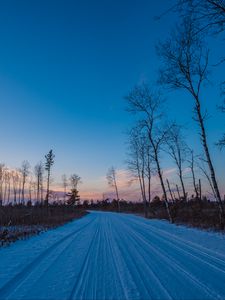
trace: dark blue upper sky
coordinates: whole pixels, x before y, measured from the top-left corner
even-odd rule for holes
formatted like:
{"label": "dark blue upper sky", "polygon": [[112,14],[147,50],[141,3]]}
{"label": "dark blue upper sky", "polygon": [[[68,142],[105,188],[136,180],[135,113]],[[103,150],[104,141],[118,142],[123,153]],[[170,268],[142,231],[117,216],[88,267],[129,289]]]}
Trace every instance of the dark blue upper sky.
{"label": "dark blue upper sky", "polygon": [[[1,2],[0,17],[0,102],[1,106],[0,129],[1,140],[0,153],[0,160],[13,167],[19,166],[22,160],[27,159],[33,164],[40,160],[51,147],[56,153],[55,173],[58,178],[64,173],[78,172],[88,186],[98,189],[108,168],[112,165],[124,169],[126,147],[124,134],[130,122],[130,118],[124,110],[125,104],[123,98],[135,84],[145,81],[156,81],[159,62],[155,52],[155,43],[160,39],[165,39],[176,20],[175,14],[169,14],[159,21],[155,21],[154,17],[162,13],[173,4],[173,1],[117,1],[92,1],[43,1],[24,1],[8,1]],[[168,115],[175,118],[189,129],[190,141],[198,150],[196,126],[189,116],[193,104],[185,94],[169,94]],[[207,91],[207,102],[213,117],[209,120],[210,136],[211,145],[223,131],[223,115],[215,121],[216,107],[220,102],[218,91],[210,87]],[[217,70],[214,80],[219,82],[222,72]],[[217,57],[223,49],[218,48]],[[169,167],[169,163],[165,162],[165,166]]]}

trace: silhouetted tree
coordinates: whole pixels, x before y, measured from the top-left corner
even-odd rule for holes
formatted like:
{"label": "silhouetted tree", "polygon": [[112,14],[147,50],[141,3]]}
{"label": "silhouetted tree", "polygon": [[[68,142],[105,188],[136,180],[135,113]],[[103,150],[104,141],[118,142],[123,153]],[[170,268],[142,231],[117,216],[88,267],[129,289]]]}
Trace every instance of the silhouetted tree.
{"label": "silhouetted tree", "polygon": [[53,151],[54,150],[50,150],[47,155],[45,155],[46,162],[45,163],[45,169],[47,172],[47,183],[46,200],[46,204],[48,207],[49,199],[49,189],[50,183],[51,169],[54,163],[55,154],[54,156]]}
{"label": "silhouetted tree", "polygon": [[19,186],[19,180],[20,180],[19,176],[19,172],[17,171],[12,171],[12,176],[13,188],[14,200],[14,204],[18,203],[17,202],[17,194]]}
{"label": "silhouetted tree", "polygon": [[205,115],[202,110],[202,101],[200,95],[201,90],[204,83],[208,78],[208,49],[206,48],[200,35],[196,35],[196,25],[193,19],[192,15],[185,17],[182,23],[167,41],[159,44],[158,49],[159,56],[164,63],[160,71],[160,80],[161,84],[166,85],[173,89],[184,89],[191,95],[194,101],[195,105],[194,107],[196,116],[196,120],[199,126],[201,135],[201,141],[204,150],[205,156],[210,172],[211,178],[216,195],[216,198],[218,202],[220,211],[221,227],[224,227],[225,217],[223,205],[216,177],[214,168],[209,149],[205,125]]}
{"label": "silhouetted tree", "polygon": [[3,203],[3,190],[4,176],[5,168],[5,164],[1,163],[0,166],[0,205],[4,204]]}
{"label": "silhouetted tree", "polygon": [[150,204],[151,196],[151,174],[152,172],[151,167],[151,163],[150,150],[149,152],[150,146],[147,138],[138,126],[135,126],[129,133],[129,158],[127,161],[128,168],[136,179],[138,180],[140,187],[143,202],[144,206],[145,217],[147,217],[148,211],[147,198],[148,194],[148,201]]}
{"label": "silhouetted tree", "polygon": [[81,178],[80,176],[76,174],[72,174],[70,177],[70,182],[73,189],[77,189],[78,184],[81,183]]}
{"label": "silhouetted tree", "polygon": [[106,176],[109,186],[113,187],[115,190],[116,195],[117,199],[115,200],[117,200],[117,204],[118,212],[120,212],[120,204],[118,188],[117,181],[117,173],[114,167],[111,167],[108,171]]}
{"label": "silhouetted tree", "polygon": [[181,11],[184,16],[188,14],[193,13],[195,14],[195,19],[199,24],[199,28],[197,32],[202,31],[206,32],[207,31],[211,31],[214,35],[215,33],[217,34],[225,30],[225,1],[223,0],[200,0],[202,1],[196,0],[179,0],[178,4],[179,10],[181,7]]}
{"label": "silhouetted tree", "polygon": [[73,206],[75,206],[78,201],[79,203],[80,199],[79,192],[76,188],[72,188],[70,193],[68,193],[69,199],[67,200],[67,204]]}
{"label": "silhouetted tree", "polygon": [[150,144],[152,153],[152,157],[156,165],[157,173],[159,178],[168,215],[170,222],[173,222],[172,214],[171,213],[166,190],[160,160],[160,154],[162,146],[165,142],[166,137],[168,133],[168,128],[162,126],[163,115],[162,108],[163,101],[160,94],[154,92],[145,84],[135,87],[129,94],[126,98],[128,105],[127,110],[132,113],[136,114],[140,114],[142,116],[141,120],[139,124],[143,129],[146,133]]}
{"label": "silhouetted tree", "polygon": [[192,180],[195,193],[195,198],[198,199],[199,199],[199,189],[198,185],[196,181],[195,166],[196,165],[195,160],[194,151],[190,149],[189,150],[189,160],[188,158],[189,165],[191,172],[192,176]]}
{"label": "silhouetted tree", "polygon": [[168,152],[175,163],[176,165],[178,170],[178,174],[181,185],[183,195],[183,199],[186,200],[187,197],[184,183],[183,172],[184,164],[186,160],[187,156],[187,146],[185,142],[181,131],[181,127],[175,124],[173,124],[168,132],[168,136],[166,140],[166,143],[168,148]]}
{"label": "silhouetted tree", "polygon": [[62,177],[63,186],[64,190],[64,203],[66,201],[66,197],[67,191],[68,182],[66,174],[63,174]]}
{"label": "silhouetted tree", "polygon": [[36,164],[34,168],[34,172],[36,177],[36,183],[37,191],[36,198],[38,202],[40,200],[41,188],[42,184],[43,186],[43,179],[44,167],[42,162],[40,162]]}
{"label": "silhouetted tree", "polygon": [[80,200],[79,191],[77,189],[79,183],[81,183],[81,178],[80,176],[76,174],[72,174],[70,177],[71,188],[71,192],[68,194],[69,198],[67,202],[68,205],[72,205],[72,206],[76,204]]}
{"label": "silhouetted tree", "polygon": [[30,172],[30,165],[28,161],[26,160],[25,159],[22,163],[22,165],[20,170],[22,177],[22,204],[24,204],[25,198],[25,188],[26,180]]}

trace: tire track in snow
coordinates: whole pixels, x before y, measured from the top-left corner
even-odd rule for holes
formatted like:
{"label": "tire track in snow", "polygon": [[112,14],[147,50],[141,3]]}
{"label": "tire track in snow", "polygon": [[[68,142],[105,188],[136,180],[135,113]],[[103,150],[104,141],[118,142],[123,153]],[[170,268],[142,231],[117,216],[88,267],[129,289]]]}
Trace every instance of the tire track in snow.
{"label": "tire track in snow", "polygon": [[[166,253],[163,249],[167,249],[168,248],[158,246],[154,243],[151,243],[150,234],[148,239],[146,239],[146,236],[142,236],[140,232],[136,230],[132,230],[132,225],[130,226],[126,225],[128,224],[123,224],[127,227],[129,231],[129,235],[131,238],[133,234],[133,243],[137,242],[137,246],[139,244],[140,248],[141,249],[147,253],[145,254],[149,253],[143,246],[147,246],[151,252],[151,253],[155,253],[155,255],[159,258],[161,258],[162,262],[164,261],[166,266],[170,266],[171,269],[174,269],[175,272],[179,271],[182,276],[184,276],[193,283],[191,287],[194,287],[194,285],[199,287],[199,292],[203,290],[207,293],[203,296],[212,299],[224,299],[224,296],[220,296],[217,292],[211,289],[205,284],[200,281],[191,273],[184,268],[182,266],[178,261],[173,258]],[[141,241],[138,243],[137,241]],[[147,260],[146,263],[148,263]]]}
{"label": "tire track in snow", "polygon": [[[130,272],[125,263],[124,258],[123,258],[116,242],[115,236],[113,236],[113,232],[112,227],[113,229],[112,221],[108,221],[108,232],[105,232],[105,237],[106,235],[107,242],[109,245],[111,255],[113,259],[113,264],[115,265],[117,276],[119,279],[119,281],[123,291],[124,299],[138,299],[140,298],[140,294],[134,282]],[[126,278],[126,280],[123,279]]]}
{"label": "tire track in snow", "polygon": [[[159,229],[150,220],[113,213],[91,212],[77,228],[75,224],[69,226],[70,233],[67,232],[68,227],[63,227],[55,234],[42,235],[37,238],[35,255],[27,265],[0,288],[0,298],[36,300],[71,299],[99,300],[126,299],[132,300],[145,299],[159,300],[172,299],[186,300],[195,299],[225,299],[224,274],[224,266],[223,255],[212,257],[212,253],[202,246],[195,247],[195,243],[190,243],[169,232],[173,225],[168,224],[168,231]],[[12,253],[21,253],[21,244],[17,245]],[[49,237],[53,244],[49,248],[44,248]],[[33,250],[31,242],[26,249],[26,255]],[[16,255],[19,265],[25,260]],[[42,253],[38,249],[39,242],[42,242]],[[8,269],[13,270],[13,274],[18,271],[17,267]],[[6,279],[11,274],[6,272]],[[58,237],[57,233],[65,235]],[[7,249],[3,252],[7,255]]]}
{"label": "tire track in snow", "polygon": [[132,218],[132,223],[142,227],[142,229],[146,228],[146,230],[152,229],[151,230],[151,232],[154,232],[160,235],[164,238],[174,242],[179,243],[186,248],[188,247],[190,249],[196,251],[198,248],[198,252],[201,253],[206,256],[209,257],[215,261],[217,261],[223,265],[224,267],[225,265],[225,256],[220,253],[215,252],[211,250],[193,242],[185,240],[169,232],[159,228],[155,227],[149,223],[150,224],[147,224],[141,220],[133,220]]}
{"label": "tire track in snow", "polygon": [[[77,238],[82,234],[83,235],[85,230],[91,225],[95,224],[96,219],[93,219],[93,220],[84,226],[78,231],[73,235],[72,240],[67,240],[67,244],[65,240],[61,245],[60,249],[54,249],[54,252],[51,252],[51,256],[49,258],[49,255],[44,259],[25,277],[23,281],[18,284],[8,295],[3,299],[12,299],[14,300],[13,294],[21,295],[18,297],[17,295],[17,300],[25,298],[30,300],[28,291],[26,290],[32,290],[33,285],[37,290],[37,285],[40,281],[40,285],[41,287],[43,282],[46,282],[45,278],[47,277],[48,272],[50,272],[55,269],[55,265],[59,258],[64,257],[66,257],[67,252],[70,252],[72,246],[72,250],[77,242]],[[46,262],[46,258],[48,259]],[[50,263],[49,261],[50,258]]]}
{"label": "tire track in snow", "polygon": [[89,226],[89,224],[93,222],[96,219],[93,219],[87,223],[77,230],[76,230],[60,239],[41,253],[37,257],[18,273],[12,278],[3,286],[0,289],[0,299],[7,299],[8,296],[28,277],[29,277],[30,273],[34,271],[42,261],[46,258],[58,247],[63,243],[75,235],[79,234],[82,230]]}
{"label": "tire track in snow", "polygon": [[[117,235],[117,243],[124,258],[131,273],[136,284],[140,294],[140,299],[153,299],[151,300],[160,299],[173,299],[172,295],[171,295],[167,289],[162,283],[156,272],[152,270],[151,266],[149,264],[146,260],[143,255],[140,254],[140,250],[143,245],[137,244],[136,241],[131,236],[130,230],[126,230],[130,228],[120,221],[116,221],[117,231],[113,234]],[[150,280],[154,281],[154,285],[151,287]],[[136,246],[134,248],[135,242]],[[145,275],[148,274],[148,277]]]}
{"label": "tire track in snow", "polygon": [[77,299],[82,299],[81,295],[79,295],[79,292],[85,292],[85,290],[82,291],[83,284],[82,279],[84,279],[86,276],[86,271],[89,272],[90,272],[90,268],[88,271],[88,267],[90,259],[92,254],[92,250],[94,246],[94,241],[95,243],[97,236],[99,239],[100,235],[99,233],[100,229],[100,227],[99,224],[92,238],[91,242],[90,242],[81,266],[80,271],[74,284],[70,294],[68,298],[68,300]]}
{"label": "tire track in snow", "polygon": [[[164,234],[158,234],[157,231],[152,231],[151,229],[151,235],[155,235],[153,236],[162,242],[164,242],[168,246],[178,250],[184,253],[190,257],[194,258],[202,263],[209,265],[209,266],[218,271],[225,274],[225,261],[222,260],[218,258],[208,254],[204,252],[189,246],[188,243],[178,241],[173,238],[174,239],[170,239]],[[212,262],[207,261],[208,258]],[[141,235],[141,230],[140,233]]]}

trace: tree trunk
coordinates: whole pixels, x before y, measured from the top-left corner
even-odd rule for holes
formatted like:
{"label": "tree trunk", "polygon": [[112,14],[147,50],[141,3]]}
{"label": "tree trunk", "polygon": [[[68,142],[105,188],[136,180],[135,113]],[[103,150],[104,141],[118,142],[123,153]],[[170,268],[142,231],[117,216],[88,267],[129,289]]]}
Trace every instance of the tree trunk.
{"label": "tree trunk", "polygon": [[166,182],[167,180],[167,185],[170,193],[171,199],[174,203],[174,198],[172,194],[172,192],[170,186],[169,180],[167,178]]}
{"label": "tree trunk", "polygon": [[194,189],[196,195],[196,199],[200,198],[199,197],[198,189],[197,187],[195,174],[194,169],[194,159],[193,152],[190,154],[192,155],[191,160],[191,168],[192,178]]}
{"label": "tree trunk", "polygon": [[147,212],[147,203],[146,194],[145,181],[145,177],[144,172],[142,169],[141,176],[143,191],[143,196],[144,212],[145,217],[146,219],[148,215]]}
{"label": "tree trunk", "polygon": [[178,199],[181,200],[179,189],[178,185],[176,185],[176,187],[178,195]]}
{"label": "tree trunk", "polygon": [[155,154],[155,158],[157,169],[158,174],[160,181],[164,197],[165,204],[169,219],[171,223],[173,223],[173,219],[171,213],[168,200],[166,191],[162,175],[160,164],[158,158],[157,152],[158,151],[154,150]]}
{"label": "tree trunk", "polygon": [[118,210],[118,212],[120,212],[120,208],[119,195],[117,185],[115,175],[113,179],[114,180],[114,184],[117,198]]}
{"label": "tree trunk", "polygon": [[201,202],[202,198],[202,192],[201,181],[199,178],[199,199]]}
{"label": "tree trunk", "polygon": [[25,179],[23,179],[22,186],[22,204],[24,204],[25,199],[25,195],[24,191],[25,187]]}
{"label": "tree trunk", "polygon": [[49,200],[49,192],[50,178],[50,170],[48,170],[47,184],[46,199],[46,205],[48,208]]}
{"label": "tree trunk", "polygon": [[214,188],[219,207],[220,213],[220,219],[221,229],[224,229],[225,223],[225,214],[223,204],[220,193],[216,178],[215,173],[214,167],[212,162],[208,147],[207,139],[205,130],[204,121],[203,117],[202,116],[200,103],[198,98],[197,96],[195,97],[196,101],[196,110],[201,131],[202,144],[205,152],[206,158],[210,172],[211,176],[212,183]]}
{"label": "tree trunk", "polygon": [[8,201],[7,201],[9,205],[10,200],[11,186],[11,184],[9,180],[8,187]]}
{"label": "tree trunk", "polygon": [[179,174],[181,185],[183,196],[183,197],[186,202],[186,197],[187,199],[186,195],[186,192],[184,184],[182,170],[179,170]]}

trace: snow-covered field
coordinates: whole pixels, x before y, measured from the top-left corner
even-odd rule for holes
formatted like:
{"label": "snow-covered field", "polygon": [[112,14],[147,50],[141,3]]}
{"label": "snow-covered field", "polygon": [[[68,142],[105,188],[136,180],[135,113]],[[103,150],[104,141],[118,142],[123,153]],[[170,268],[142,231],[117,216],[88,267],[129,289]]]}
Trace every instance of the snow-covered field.
{"label": "snow-covered field", "polygon": [[0,250],[0,299],[24,299],[52,299],[164,299],[225,299],[225,238],[222,234],[206,232],[181,226],[172,225],[163,221],[150,221],[137,216],[113,213],[91,212],[87,216],[58,228],[33,237],[25,241],[20,241]]}

